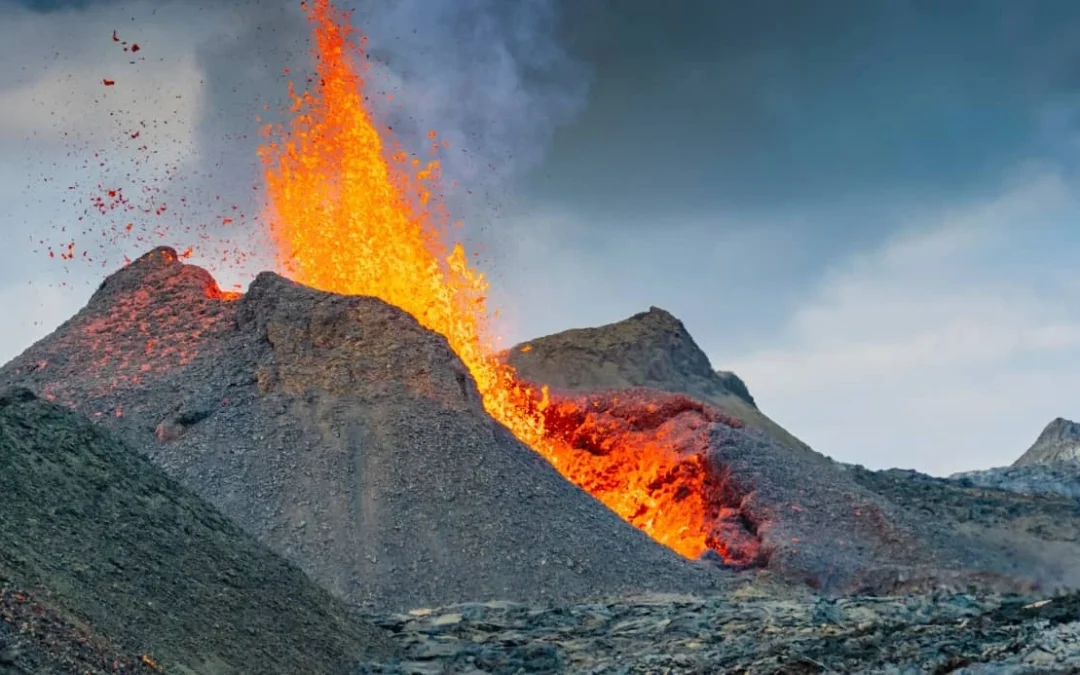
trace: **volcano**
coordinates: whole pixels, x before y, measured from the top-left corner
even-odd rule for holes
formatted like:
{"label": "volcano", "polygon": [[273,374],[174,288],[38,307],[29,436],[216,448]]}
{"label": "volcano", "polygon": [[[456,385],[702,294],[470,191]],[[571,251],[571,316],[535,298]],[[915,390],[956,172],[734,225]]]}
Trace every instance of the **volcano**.
{"label": "volcano", "polygon": [[380,133],[364,98],[362,54],[346,15],[326,0],[304,3],[312,26],[315,73],[305,91],[294,87],[286,123],[263,130],[267,207],[264,217],[280,274],[261,273],[244,295],[223,292],[206,270],[182,263],[173,248],[155,249],[107,278],[82,311],[0,371],[0,383],[27,387],[41,397],[78,410],[112,431],[335,594],[358,604],[389,609],[491,599],[575,598],[645,590],[700,590],[722,586],[740,570],[767,570],[829,591],[890,590],[916,579],[975,574],[1023,584],[1032,578],[1057,583],[1062,577],[1028,539],[1007,543],[939,521],[809,448],[766,416],[737,375],[715,370],[676,317],[656,308],[616,324],[540,338],[501,355],[492,345],[485,279],[447,229],[451,224],[439,198],[439,166],[398,150]]}
{"label": "volcano", "polygon": [[242,298],[224,297],[207,271],[181,263],[173,249],[153,250],[105,280],[83,311],[0,371],[0,381],[28,386],[42,397],[76,409],[114,431],[208,501],[338,595],[360,604],[397,608],[494,598],[529,599],[613,593],[626,590],[712,587],[717,581],[717,570],[685,559],[656,543],[569,482],[485,412],[471,376],[441,337],[420,327],[409,315],[376,299],[335,295],[312,290],[270,273],[261,274]]}
{"label": "volcano", "polygon": [[[0,384],[23,386],[108,428],[336,595],[362,606],[396,609],[494,599],[588,598],[637,591],[698,591],[725,587],[738,570],[762,569],[830,591],[890,590],[918,580],[983,574],[1019,581],[1054,578],[1027,541],[1005,546],[958,530],[865,486],[824,456],[791,445],[688,393],[639,387],[580,390],[553,388],[541,414],[549,434],[565,448],[558,465],[524,444],[487,412],[472,375],[442,337],[420,326],[410,315],[375,298],[327,293],[263,272],[242,297],[222,293],[208,271],[182,262],[172,248],[157,248],[107,278],[82,311],[0,370]],[[691,339],[672,341],[662,332],[640,336],[639,349],[664,361],[699,350]],[[705,531],[701,551],[680,551],[680,537],[665,541],[661,532]],[[562,355],[551,350],[553,373]]]}

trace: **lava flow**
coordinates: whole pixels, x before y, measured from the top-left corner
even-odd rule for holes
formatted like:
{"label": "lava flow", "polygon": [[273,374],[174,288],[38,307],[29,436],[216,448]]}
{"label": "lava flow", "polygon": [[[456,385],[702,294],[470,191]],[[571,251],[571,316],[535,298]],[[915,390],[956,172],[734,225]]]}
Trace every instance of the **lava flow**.
{"label": "lava flow", "polygon": [[[698,557],[710,547],[723,555],[722,547],[710,539],[711,519],[707,514],[704,470],[681,471],[688,464],[701,463],[701,456],[685,457],[659,442],[640,447],[631,461],[625,453],[593,453],[574,448],[566,437],[545,427],[546,394],[519,381],[487,339],[486,279],[471,267],[461,244],[448,245],[448,218],[438,199],[439,163],[419,161],[400,151],[389,152],[364,101],[363,40],[358,40],[347,13],[337,10],[329,0],[313,0],[303,5],[311,22],[317,73],[303,92],[290,85],[291,117],[284,125],[268,126],[260,155],[264,163],[269,203],[267,216],[282,272],[298,282],[330,292],[375,296],[410,313],[425,327],[443,335],[473,376],[487,411],[571,480],[661,543],[688,557]],[[678,476],[679,490],[657,489],[656,485],[670,485],[670,476]]]}

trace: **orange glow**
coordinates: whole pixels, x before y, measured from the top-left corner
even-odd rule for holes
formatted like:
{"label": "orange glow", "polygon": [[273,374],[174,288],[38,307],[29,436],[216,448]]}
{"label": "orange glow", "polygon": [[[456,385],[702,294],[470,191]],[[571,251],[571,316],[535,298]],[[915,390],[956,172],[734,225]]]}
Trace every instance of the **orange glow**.
{"label": "orange glow", "polygon": [[290,120],[282,127],[267,127],[261,151],[270,206],[267,216],[281,271],[300,283],[334,293],[375,296],[410,313],[423,326],[444,336],[473,376],[487,412],[552,463],[562,474],[657,540],[687,557],[697,557],[710,547],[723,554],[722,546],[710,543],[705,493],[705,473],[700,456],[682,457],[659,439],[629,448],[625,431],[593,429],[592,433],[608,434],[599,444],[615,451],[600,455],[574,448],[564,432],[547,431],[544,414],[550,406],[546,389],[538,391],[517,379],[513,370],[498,359],[487,331],[487,279],[470,265],[461,244],[448,245],[449,220],[438,199],[439,162],[422,162],[386,145],[364,101],[363,40],[357,40],[347,14],[336,9],[329,0],[313,0],[304,5],[313,29],[313,53],[318,71],[304,92],[290,86]]}

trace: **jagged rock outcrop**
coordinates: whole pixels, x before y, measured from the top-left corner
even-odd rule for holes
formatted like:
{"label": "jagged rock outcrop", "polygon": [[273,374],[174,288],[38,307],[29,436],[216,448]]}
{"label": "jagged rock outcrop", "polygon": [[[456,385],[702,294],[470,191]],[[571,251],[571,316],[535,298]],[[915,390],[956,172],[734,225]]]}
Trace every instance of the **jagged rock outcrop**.
{"label": "jagged rock outcrop", "polygon": [[340,597],[371,607],[404,608],[470,600],[572,598],[634,590],[712,587],[723,576],[711,566],[686,560],[650,539],[563,478],[545,461],[485,414],[472,379],[442,337],[421,328],[411,316],[376,299],[333,295],[303,287],[270,273],[260,274],[242,298],[226,298],[206,271],[180,262],[172,249],[156,249],[108,278],[82,311],[0,371],[0,382],[18,383],[88,415],[116,432],[201,496]]}
{"label": "jagged rock outcrop", "polygon": [[524,379],[547,385],[560,390],[581,391],[643,387],[687,395],[716,407],[799,452],[816,455],[804,444],[758,410],[745,384],[733,373],[713,370],[708,358],[695,342],[681,321],[663,309],[653,307],[619,322],[598,327],[574,329],[528,341],[507,351],[506,359]]}
{"label": "jagged rock outcrop", "polygon": [[68,409],[39,400],[26,389],[0,391],[0,672],[119,672],[156,672],[161,665],[168,672],[238,674],[245,673],[341,673],[361,659],[385,658],[393,654],[386,632],[359,618],[295,567],[263,547],[222,515],[104,429]]}
{"label": "jagged rock outcrop", "polygon": [[1080,460],[1080,424],[1060,417],[1054,420],[1045,427],[1035,442],[1012,466],[1016,467],[1035,464],[1044,464],[1062,461]]}

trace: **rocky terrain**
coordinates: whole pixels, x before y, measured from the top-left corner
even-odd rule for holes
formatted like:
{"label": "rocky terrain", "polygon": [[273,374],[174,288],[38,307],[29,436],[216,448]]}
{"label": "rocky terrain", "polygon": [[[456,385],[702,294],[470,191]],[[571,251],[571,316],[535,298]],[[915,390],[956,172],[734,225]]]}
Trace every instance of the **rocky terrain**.
{"label": "rocky terrain", "polygon": [[[583,478],[597,499],[575,486],[486,414],[470,376],[442,338],[380,300],[320,293],[265,272],[242,297],[222,293],[210,275],[165,248],[155,250],[106,279],[83,311],[0,370],[0,385],[13,386],[0,408],[0,672],[222,672],[613,672],[1068,672],[1076,658],[1077,599],[1052,593],[1080,587],[1080,502],[1059,494],[1024,494],[902,471],[877,472],[834,462],[804,445],[762,414],[745,384],[734,374],[715,370],[679,321],[658,308],[618,323],[536,339],[505,354],[526,379],[552,387],[546,425],[572,452],[561,470]],[[708,548],[698,561],[679,556],[599,503],[612,495],[639,500],[631,521],[642,528],[696,503],[708,529]]]}
{"label": "rocky terrain", "polygon": [[338,296],[307,289],[268,272],[259,276],[241,299],[224,298],[207,272],[180,262],[172,249],[157,249],[106,279],[84,310],[0,371],[0,382],[20,384],[79,411],[108,428],[339,597],[372,609],[402,609],[470,600],[580,598],[631,591],[718,588],[729,575],[713,565],[689,561],[660,546],[573,485],[485,413],[471,378],[443,338],[421,328],[411,316],[374,298]]}
{"label": "rocky terrain", "polygon": [[958,473],[949,477],[965,485],[1011,491],[1029,495],[1054,494],[1074,499],[1080,499],[1080,425],[1062,418],[1056,418],[1041,433],[1034,444],[1012,466]]}
{"label": "rocky terrain", "polygon": [[1005,467],[959,473],[948,477],[963,485],[976,486],[1016,492],[1029,495],[1046,494],[1055,494],[1074,499],[1080,499],[1080,460],[1062,460],[1054,462]]}
{"label": "rocky terrain", "polygon": [[362,658],[386,658],[394,649],[385,634],[273,553],[103,429],[60,406],[40,401],[28,390],[14,389],[0,394],[0,673],[155,672],[214,674],[239,673],[340,673]]}
{"label": "rocky terrain", "polygon": [[592,604],[531,606],[512,603],[474,603],[381,617],[378,622],[392,631],[404,654],[394,661],[364,663],[352,675],[390,674],[440,675],[444,673],[554,673],[607,674],[646,673],[768,675],[834,673],[1006,673],[1013,675],[1080,673],[1080,597],[1074,595],[1040,599],[943,592],[915,596],[830,599],[790,596],[781,589],[747,589],[728,596],[639,596]]}
{"label": "rocky terrain", "polygon": [[530,604],[501,601],[464,603],[438,608],[358,617],[109,433],[71,411],[17,389],[0,394],[0,671],[3,675],[139,673],[239,674],[246,673],[436,674],[451,673],[695,673],[960,672],[1065,673],[1080,668],[1080,597],[956,592],[967,581],[957,578],[951,590],[886,597],[824,598],[765,573],[740,575],[718,593],[631,595],[574,603],[558,599]]}
{"label": "rocky terrain", "polygon": [[[508,351],[507,358],[525,378],[553,387],[559,394],[596,399],[622,397],[640,390],[624,388],[646,386],[653,391],[680,392],[709,403],[746,422],[745,428],[713,423],[694,440],[681,440],[683,447],[708,447],[707,454],[724,486],[721,502],[735,509],[734,520],[744,523],[768,558],[767,567],[827,591],[875,593],[929,585],[956,572],[975,572],[980,584],[999,584],[1007,577],[1049,587],[1071,587],[1080,581],[1072,565],[1062,562],[1080,554],[1071,524],[1079,513],[1068,500],[1026,500],[994,491],[972,489],[912,472],[872,472],[835,463],[798,442],[758,412],[759,417],[740,417],[752,400],[742,380],[716,372],[678,319],[656,307],[620,322],[595,328],[572,330],[526,342]],[[730,526],[724,534],[738,542]],[[618,393],[596,392],[614,386]],[[952,507],[942,513],[939,503]]]}
{"label": "rocky terrain", "polygon": [[[225,296],[205,270],[182,263],[171,249],[157,249],[106,279],[83,311],[0,370],[0,382],[19,385],[81,412],[113,431],[223,513],[341,598],[371,610],[435,606],[465,601],[582,600],[631,592],[705,592],[726,587],[736,569],[764,568],[830,593],[889,592],[964,575],[1001,587],[1068,586],[1056,553],[1048,560],[1027,534],[967,532],[866,488],[756,412],[730,375],[717,374],[679,321],[657,308],[618,324],[535,340],[509,356],[526,376],[542,381],[516,354],[539,360],[556,391],[548,422],[578,452],[573,461],[591,467],[593,478],[639,500],[648,518],[663,517],[663,509],[648,510],[655,500],[701,499],[713,548],[702,562],[687,560],[633,528],[561,475],[485,413],[471,377],[441,337],[424,330],[407,314],[375,299],[320,293],[264,272],[239,299]],[[675,452],[670,469],[646,485],[621,484],[627,466],[664,459],[653,451],[661,443]],[[649,388],[613,389],[640,382]]]}

